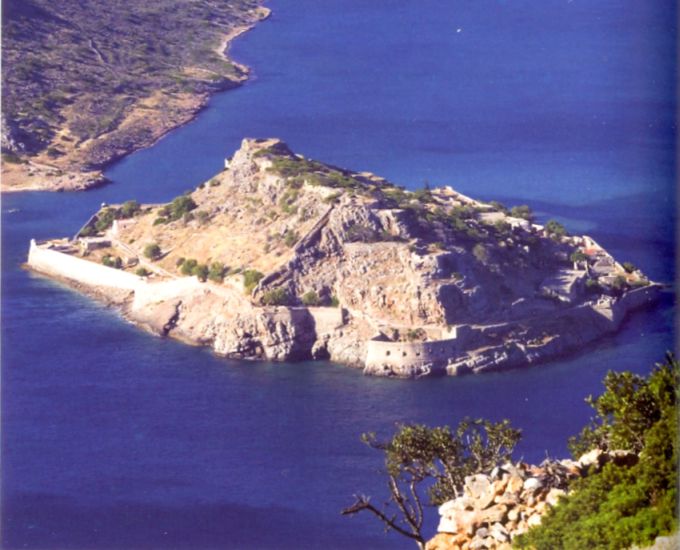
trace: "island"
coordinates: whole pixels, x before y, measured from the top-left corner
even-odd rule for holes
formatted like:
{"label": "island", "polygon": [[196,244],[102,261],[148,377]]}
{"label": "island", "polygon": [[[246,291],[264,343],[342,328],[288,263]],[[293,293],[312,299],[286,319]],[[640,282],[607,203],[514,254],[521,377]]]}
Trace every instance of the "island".
{"label": "island", "polygon": [[3,3],[2,64],[2,191],[46,190],[51,191],[82,190],[104,183],[103,169],[112,162],[138,149],[150,146],[171,130],[191,120],[205,106],[212,93],[238,86],[248,78],[248,68],[227,57],[229,42],[270,14],[260,0],[237,0],[229,2],[210,0],[148,0],[144,2],[120,2],[63,0],[57,3],[46,0],[25,0]]}
{"label": "island", "polygon": [[73,237],[30,243],[27,267],[64,282],[121,309],[126,318],[153,333],[212,348],[216,354],[233,358],[278,361],[325,359],[362,369],[367,374],[401,378],[472,373],[530,365],[584,350],[586,346],[617,330],[628,313],[652,303],[663,289],[631,264],[618,262],[591,237],[570,235],[556,220],[537,225],[529,208],[476,200],[447,187],[409,191],[371,173],[351,171],[302,157],[278,139],[246,139],[215,177],[168,203],[143,205],[131,200],[119,205],[102,205]]}

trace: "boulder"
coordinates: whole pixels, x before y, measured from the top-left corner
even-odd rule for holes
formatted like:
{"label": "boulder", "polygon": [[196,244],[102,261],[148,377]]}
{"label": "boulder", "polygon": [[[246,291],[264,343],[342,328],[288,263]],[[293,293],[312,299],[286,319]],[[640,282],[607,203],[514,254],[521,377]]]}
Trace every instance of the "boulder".
{"label": "boulder", "polygon": [[464,493],[473,500],[473,507],[477,509],[481,509],[485,508],[491,504],[495,496],[495,490],[488,476],[482,474],[478,474],[473,476],[469,476],[465,478]]}

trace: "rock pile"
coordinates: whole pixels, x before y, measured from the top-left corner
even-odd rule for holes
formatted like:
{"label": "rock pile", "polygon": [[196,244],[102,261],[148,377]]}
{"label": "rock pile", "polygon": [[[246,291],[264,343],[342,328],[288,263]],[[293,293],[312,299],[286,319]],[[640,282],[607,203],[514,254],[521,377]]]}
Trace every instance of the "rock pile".
{"label": "rock pile", "polygon": [[598,470],[607,462],[629,463],[637,459],[636,455],[623,451],[604,452],[597,449],[584,455],[577,461],[567,459],[558,461],[545,461],[538,466],[521,463],[508,463],[493,470],[490,475],[479,474],[466,477],[463,493],[455,499],[442,504],[439,508],[441,518],[438,529],[439,533],[426,544],[426,550],[453,550],[510,549],[514,537],[541,523],[541,517],[565,495],[570,481]]}

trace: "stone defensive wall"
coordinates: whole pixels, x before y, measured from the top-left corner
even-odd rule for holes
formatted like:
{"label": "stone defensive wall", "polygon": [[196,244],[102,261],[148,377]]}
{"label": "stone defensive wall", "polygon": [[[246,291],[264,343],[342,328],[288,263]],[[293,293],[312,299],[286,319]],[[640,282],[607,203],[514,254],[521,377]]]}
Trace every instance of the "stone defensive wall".
{"label": "stone defensive wall", "polygon": [[458,356],[470,342],[474,330],[468,326],[458,326],[447,331],[449,337],[444,339],[421,342],[404,342],[384,341],[375,339],[367,341],[367,351],[365,365],[365,373],[376,374],[389,371],[407,376],[437,370],[444,372],[449,360]]}
{"label": "stone defensive wall", "polygon": [[30,246],[27,264],[37,271],[60,278],[64,278],[87,286],[120,290],[135,291],[143,287],[146,283],[142,278],[127,272],[91,262],[54,249],[49,244],[40,245],[32,238]]}

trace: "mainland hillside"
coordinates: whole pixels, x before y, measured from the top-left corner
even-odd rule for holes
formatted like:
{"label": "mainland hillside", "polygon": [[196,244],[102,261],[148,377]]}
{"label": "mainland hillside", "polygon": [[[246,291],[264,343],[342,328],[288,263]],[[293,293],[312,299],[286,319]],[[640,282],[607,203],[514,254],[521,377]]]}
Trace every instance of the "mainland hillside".
{"label": "mainland hillside", "polygon": [[59,0],[2,0],[2,113],[3,189],[23,188],[56,190],[85,188],[103,181],[99,170],[109,162],[138,148],[150,145],[166,132],[188,121],[204,104],[211,93],[237,85],[246,78],[247,69],[225,56],[228,40],[269,14],[259,0],[148,0],[140,3],[115,0]]}

